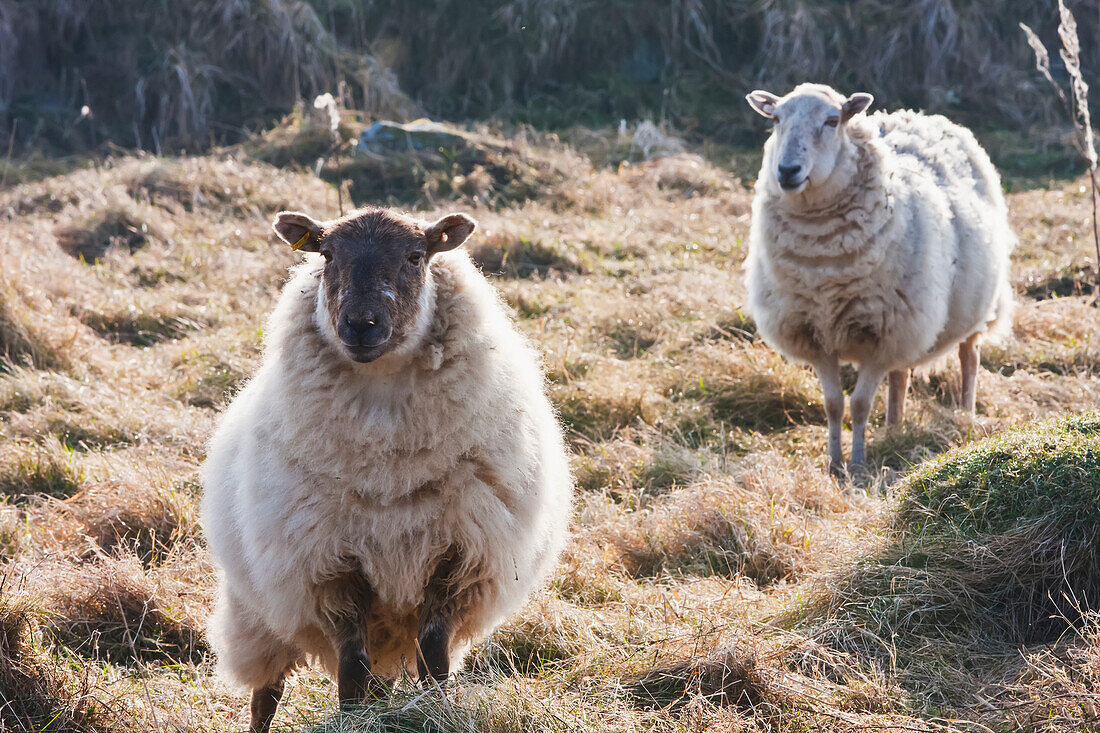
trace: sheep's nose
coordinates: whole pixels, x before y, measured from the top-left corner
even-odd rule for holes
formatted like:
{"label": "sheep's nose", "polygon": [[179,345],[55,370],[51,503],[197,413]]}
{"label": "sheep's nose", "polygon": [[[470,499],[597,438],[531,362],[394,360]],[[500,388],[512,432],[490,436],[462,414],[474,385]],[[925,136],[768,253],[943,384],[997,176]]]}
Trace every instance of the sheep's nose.
{"label": "sheep's nose", "polygon": [[801,171],[801,165],[781,165],[778,166],[779,176],[781,180],[789,180],[795,177]]}
{"label": "sheep's nose", "polygon": [[355,318],[346,315],[343,320],[344,332],[341,336],[345,342],[352,346],[362,346],[373,347],[384,343],[390,337],[390,329],[380,322],[376,316],[369,314],[363,317]]}

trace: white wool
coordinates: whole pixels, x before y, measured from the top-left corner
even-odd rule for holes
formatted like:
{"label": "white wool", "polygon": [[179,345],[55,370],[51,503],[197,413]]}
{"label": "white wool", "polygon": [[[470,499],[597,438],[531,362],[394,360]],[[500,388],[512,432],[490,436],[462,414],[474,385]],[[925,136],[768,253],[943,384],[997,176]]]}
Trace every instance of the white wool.
{"label": "white wool", "polygon": [[973,334],[1003,335],[1011,324],[1012,294],[1008,279],[1009,256],[1014,244],[998,174],[971,133],[942,117],[905,111],[853,117],[845,126],[846,138],[830,177],[801,196],[784,195],[771,171],[776,167],[775,135],[765,144],[763,166],[756,185],[746,270],[748,305],[763,339],[786,357],[811,364],[830,353],[882,373],[928,363]]}
{"label": "white wool", "polygon": [[337,352],[320,330],[330,327],[319,292],[323,266],[318,256],[295,268],[270,320],[263,365],[220,418],[204,469],[203,521],[209,545],[224,574],[210,636],[222,670],[231,680],[255,688],[277,679],[285,669],[315,657],[335,675],[336,655],[323,633],[316,587],[352,567],[362,571],[375,594],[367,640],[375,672],[393,678],[408,665],[415,675],[416,610],[439,557],[452,546],[460,547],[465,569],[474,569],[487,588],[453,625],[452,669],[459,669],[464,653],[517,608],[550,571],[566,535],[572,494],[568,457],[535,352],[517,332],[497,294],[463,251],[434,256],[421,300],[421,319],[406,345],[367,365],[352,362]]}

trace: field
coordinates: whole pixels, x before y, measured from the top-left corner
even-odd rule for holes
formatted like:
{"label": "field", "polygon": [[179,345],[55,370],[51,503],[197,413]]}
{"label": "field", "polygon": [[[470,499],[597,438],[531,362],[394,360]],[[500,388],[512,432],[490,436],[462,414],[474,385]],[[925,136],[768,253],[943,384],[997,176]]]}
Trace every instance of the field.
{"label": "field", "polygon": [[[197,521],[203,448],[220,408],[259,363],[265,319],[296,256],[269,229],[273,212],[289,207],[333,217],[341,201],[390,202],[429,218],[458,209],[476,217],[481,226],[467,246],[514,310],[519,327],[539,346],[573,452],[577,491],[573,537],[550,584],[472,655],[465,672],[445,691],[408,685],[354,716],[336,715],[334,684],[311,670],[293,677],[275,724],[288,731],[616,731],[1079,730],[1100,728],[1100,625],[1092,498],[1100,484],[1100,424],[1087,413],[1100,405],[1100,331],[1090,290],[1092,241],[1087,178],[1012,177],[1008,204],[1019,241],[1012,276],[1020,305],[1011,342],[983,349],[976,419],[957,411],[959,363],[953,359],[916,377],[906,425],[887,431],[877,404],[870,444],[875,479],[867,486],[836,482],[825,472],[825,420],[820,391],[809,369],[786,362],[762,343],[745,311],[741,273],[757,152],[629,129],[571,128],[552,135],[509,125],[457,129],[465,140],[451,152],[329,157],[322,133],[305,129],[300,115],[245,143],[180,158],[137,153],[7,163],[0,186],[0,349],[6,358],[0,381],[0,731],[235,731],[247,727],[247,695],[218,681],[202,634],[215,582]],[[945,505],[989,478],[1022,489],[1005,504],[1031,523],[977,525],[974,505],[952,521],[950,545],[936,523]],[[354,137],[362,124],[347,114],[343,134]],[[1030,496],[1051,500],[1028,515]]]}

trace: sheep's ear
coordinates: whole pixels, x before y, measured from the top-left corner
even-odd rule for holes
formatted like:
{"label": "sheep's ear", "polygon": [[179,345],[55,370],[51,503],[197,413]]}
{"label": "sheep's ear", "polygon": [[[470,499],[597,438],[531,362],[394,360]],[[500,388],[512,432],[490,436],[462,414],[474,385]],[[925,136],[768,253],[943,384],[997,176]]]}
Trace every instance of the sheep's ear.
{"label": "sheep's ear", "polygon": [[273,223],[273,228],[280,238],[295,250],[309,252],[318,252],[320,239],[323,231],[323,225],[304,213],[283,211],[277,214]]}
{"label": "sheep's ear", "polygon": [[873,96],[868,93],[859,92],[852,95],[848,98],[842,106],[841,111],[842,121],[846,122],[854,116],[865,110],[873,101]]}
{"label": "sheep's ear", "polygon": [[460,245],[470,236],[477,226],[476,221],[468,215],[460,213],[452,213],[441,218],[426,228],[425,233],[429,255],[454,249]]}
{"label": "sheep's ear", "polygon": [[773,118],[775,108],[779,102],[779,98],[769,92],[762,90],[755,90],[746,95],[746,99],[752,108],[761,115],[768,118]]}

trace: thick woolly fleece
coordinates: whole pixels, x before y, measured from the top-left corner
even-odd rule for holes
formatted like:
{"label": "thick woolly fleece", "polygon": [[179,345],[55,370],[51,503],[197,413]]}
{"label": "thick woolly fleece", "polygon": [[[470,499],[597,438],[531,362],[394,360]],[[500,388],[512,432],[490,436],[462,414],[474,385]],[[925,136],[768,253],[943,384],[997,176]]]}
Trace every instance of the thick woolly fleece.
{"label": "thick woolly fleece", "polygon": [[204,469],[203,521],[209,544],[223,575],[210,636],[222,672],[231,680],[256,689],[280,678],[284,671],[314,658],[335,675],[337,655],[324,633],[328,597],[317,589],[343,574],[360,570],[375,594],[368,630],[369,650],[375,673],[392,678],[406,669],[415,676],[417,609],[436,564],[449,548],[458,547],[462,564],[456,576],[468,591],[459,618],[453,620],[451,669],[459,669],[465,653],[519,606],[551,569],[566,535],[572,494],[568,457],[535,352],[515,329],[496,292],[462,250],[435,255],[422,301],[421,331],[412,344],[369,364],[352,363],[321,335],[328,322],[320,292],[323,263],[316,256],[295,269],[270,320],[263,366],[222,415]]}
{"label": "thick woolly fleece", "polygon": [[756,186],[746,268],[749,308],[765,341],[790,359],[812,363],[827,355],[887,371],[911,367],[933,360],[974,333],[1002,336],[1010,327],[1013,302],[1008,278],[1009,256],[1015,243],[997,173],[971,133],[942,117],[903,111],[853,117],[843,128],[847,138],[830,179],[798,196],[785,196],[770,171],[776,166],[774,136],[766,143],[762,170]]}

